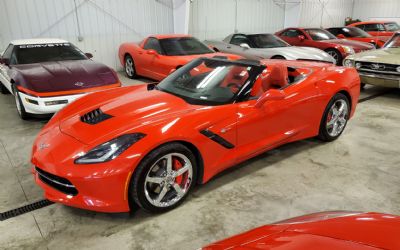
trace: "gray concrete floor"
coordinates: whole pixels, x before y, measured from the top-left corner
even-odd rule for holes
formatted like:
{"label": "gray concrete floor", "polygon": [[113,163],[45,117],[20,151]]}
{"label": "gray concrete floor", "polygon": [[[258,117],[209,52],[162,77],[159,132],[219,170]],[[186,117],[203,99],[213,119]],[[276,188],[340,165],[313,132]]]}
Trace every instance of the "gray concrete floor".
{"label": "gray concrete floor", "polygon": [[[400,157],[398,144],[400,140],[400,91],[394,90],[388,94],[359,104],[354,118],[349,124],[341,138],[331,143],[323,143],[314,139],[305,140],[280,147],[239,165],[213,179],[207,184],[196,188],[184,204],[171,212],[159,215],[152,215],[139,211],[133,214],[105,214],[85,211],[56,204],[16,217],[0,222],[0,249],[196,249],[206,244],[260,225],[307,213],[330,210],[339,210],[376,211],[389,213],[400,214]],[[23,121],[18,118],[12,95],[0,96],[0,213],[43,198],[41,189],[34,184],[29,163],[31,145],[36,135],[46,122],[41,120]],[[379,88],[371,87],[362,93],[362,98],[383,90]],[[121,79],[125,85],[137,84],[142,81],[132,81],[121,75]]]}

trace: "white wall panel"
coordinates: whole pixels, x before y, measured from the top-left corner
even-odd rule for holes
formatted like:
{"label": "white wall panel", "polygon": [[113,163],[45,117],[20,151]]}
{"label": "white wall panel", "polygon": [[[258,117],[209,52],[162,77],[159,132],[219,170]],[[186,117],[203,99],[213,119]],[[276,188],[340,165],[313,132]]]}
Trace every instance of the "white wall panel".
{"label": "white wall panel", "polygon": [[335,26],[343,26],[345,22],[345,17],[352,17],[353,4],[353,0],[301,0],[301,8],[300,21],[299,26],[306,27],[320,27],[327,28]]}
{"label": "white wall panel", "polygon": [[[0,0],[0,50],[4,49],[10,40],[24,38],[47,37],[56,37],[65,39],[70,41],[86,52],[94,53],[94,60],[100,61],[116,69],[121,69],[117,56],[118,47],[121,43],[127,41],[137,41],[150,34],[163,33],[174,33],[172,0],[76,0],[77,7],[75,12],[74,0]],[[78,39],[79,34],[76,13],[78,14],[79,26],[83,40]]]}
{"label": "white wall panel", "polygon": [[284,18],[284,10],[283,6],[276,3],[272,0],[193,0],[190,7],[190,12],[189,33],[201,39],[221,39],[236,31],[241,32],[274,32],[283,28]]}
{"label": "white wall panel", "polygon": [[353,19],[359,19],[365,21],[373,19],[382,19],[386,18],[396,20],[396,18],[400,18],[400,0],[355,0],[353,15]]}

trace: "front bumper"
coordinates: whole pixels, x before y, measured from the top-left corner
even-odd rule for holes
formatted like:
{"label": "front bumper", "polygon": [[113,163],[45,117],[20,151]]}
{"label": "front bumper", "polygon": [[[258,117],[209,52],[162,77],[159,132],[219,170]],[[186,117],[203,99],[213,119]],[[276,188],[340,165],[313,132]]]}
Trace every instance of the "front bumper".
{"label": "front bumper", "polygon": [[[87,151],[86,145],[71,137],[60,132],[58,126],[54,126],[54,128],[44,134],[40,135],[35,142],[32,154],[32,171],[36,183],[44,190],[44,194],[46,198],[52,201],[79,208],[101,212],[128,212],[130,209],[128,199],[128,193],[131,175],[135,166],[138,164],[138,158],[132,157],[123,157],[123,154],[109,162],[97,164],[80,165],[74,164],[74,158],[83,151]],[[48,147],[44,147],[40,148],[40,145],[44,145],[48,142]]]}
{"label": "front bumper", "polygon": [[[26,112],[28,113],[35,114],[50,114],[58,112],[61,109],[65,106],[86,94],[80,94],[60,96],[48,97],[37,97],[33,96],[20,92],[19,93],[19,94]],[[64,101],[66,102],[62,104],[50,105],[46,105],[47,102],[56,102],[58,101]]]}
{"label": "front bumper", "polygon": [[385,74],[374,73],[364,72],[359,71],[360,78],[362,83],[374,85],[383,87],[396,88],[400,88],[400,76]]}

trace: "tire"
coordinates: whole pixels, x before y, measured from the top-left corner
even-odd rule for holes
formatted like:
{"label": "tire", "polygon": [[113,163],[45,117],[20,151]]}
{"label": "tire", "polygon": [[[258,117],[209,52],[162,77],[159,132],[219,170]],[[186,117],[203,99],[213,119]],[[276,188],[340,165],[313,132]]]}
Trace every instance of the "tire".
{"label": "tire", "polygon": [[282,56],[278,55],[271,57],[271,59],[275,59],[286,60],[286,58]]}
{"label": "tire", "polygon": [[365,83],[361,83],[360,86],[360,90],[364,90],[366,85]]}
{"label": "tire", "polygon": [[332,56],[336,61],[336,65],[342,65],[342,61],[343,59],[341,54],[338,50],[334,49],[327,49],[325,52]]}
{"label": "tire", "polygon": [[126,76],[131,79],[135,79],[137,76],[135,67],[133,58],[129,55],[126,55],[125,57],[125,61],[124,68]]}
{"label": "tire", "polygon": [[[330,100],[327,106],[321,119],[319,133],[318,138],[324,141],[328,141],[329,142],[337,139],[341,135],[345,128],[347,124],[349,118],[351,106],[348,98],[344,94],[338,93]],[[343,104],[343,110],[341,111],[342,106]]]}
{"label": "tire", "polygon": [[[130,184],[130,199],[147,212],[156,213],[160,213],[168,211],[176,207],[182,203],[195,184],[197,175],[197,168],[196,159],[193,153],[185,146],[179,143],[170,143],[157,148],[144,157],[144,158],[138,166],[135,171]],[[167,172],[167,162],[171,162],[170,166],[172,171]],[[180,175],[179,170],[185,170]],[[178,195],[179,191],[181,195]]]}
{"label": "tire", "polygon": [[12,87],[14,94],[16,106],[17,111],[21,119],[26,120],[30,118],[30,117],[29,113],[27,113],[24,107],[21,99],[19,93],[18,89],[17,89],[14,84]]}
{"label": "tire", "polygon": [[9,90],[0,82],[0,92],[3,94],[10,94]]}

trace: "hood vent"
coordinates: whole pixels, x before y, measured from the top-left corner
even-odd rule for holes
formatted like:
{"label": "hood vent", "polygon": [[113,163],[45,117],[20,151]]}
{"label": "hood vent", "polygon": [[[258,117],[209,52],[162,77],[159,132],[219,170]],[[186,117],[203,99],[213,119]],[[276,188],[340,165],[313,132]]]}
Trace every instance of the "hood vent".
{"label": "hood vent", "polygon": [[93,125],[97,124],[108,119],[113,117],[113,116],[103,113],[100,108],[99,108],[85,114],[82,116],[81,117],[81,121],[88,124]]}

